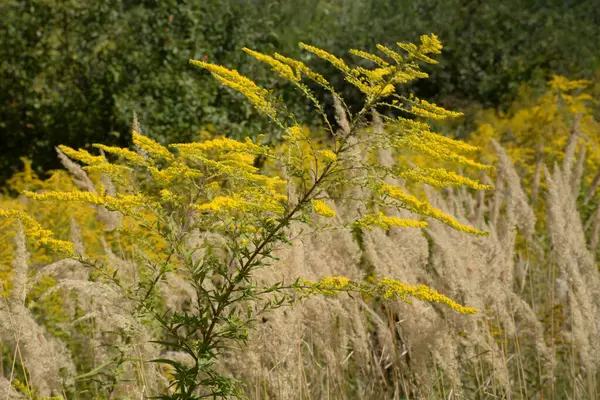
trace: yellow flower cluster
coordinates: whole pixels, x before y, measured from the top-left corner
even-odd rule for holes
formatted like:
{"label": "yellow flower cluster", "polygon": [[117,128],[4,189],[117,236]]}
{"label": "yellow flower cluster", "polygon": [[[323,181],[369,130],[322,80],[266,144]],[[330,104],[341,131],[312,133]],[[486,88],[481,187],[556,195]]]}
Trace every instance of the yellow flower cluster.
{"label": "yellow flower cluster", "polygon": [[57,147],[66,155],[70,158],[81,162],[85,164],[92,165],[106,163],[106,159],[102,156],[94,156],[85,150],[82,149],[76,150],[64,145],[61,145]]}
{"label": "yellow flower cluster", "polygon": [[301,126],[296,125],[289,127],[286,132],[286,135],[290,138],[298,141],[299,140],[305,139],[307,137],[304,131]]}
{"label": "yellow flower cluster", "polygon": [[397,173],[397,176],[401,178],[416,182],[421,182],[431,186],[442,188],[443,187],[453,187],[466,186],[478,190],[491,190],[493,187],[455,173],[442,168],[426,168],[417,167],[406,170]]}
{"label": "yellow flower cluster", "polygon": [[194,205],[194,208],[199,211],[214,211],[216,212],[224,210],[231,211],[243,211],[247,210],[248,206],[248,202],[235,197],[219,196],[210,201],[210,202],[198,205]]}
{"label": "yellow flower cluster", "polygon": [[456,311],[462,314],[474,314],[478,311],[475,308],[462,306],[453,300],[447,297],[425,285],[418,285],[412,286],[390,278],[385,278],[378,280],[371,276],[368,284],[360,284],[342,276],[322,277],[318,282],[303,280],[298,281],[298,289],[302,292],[308,294],[321,294],[329,296],[334,296],[342,292],[356,292],[366,296],[380,295],[387,299],[399,299],[411,305],[410,297],[420,300],[444,304]]}
{"label": "yellow flower cluster", "polygon": [[370,230],[374,227],[379,227],[385,230],[395,227],[405,228],[412,227],[422,228],[428,226],[427,222],[401,218],[397,217],[390,217],[385,215],[381,212],[378,213],[366,215],[356,222],[359,227]]}
{"label": "yellow flower cluster", "polygon": [[103,173],[107,175],[116,180],[121,181],[131,169],[127,166],[108,163],[104,163],[102,164],[96,164],[83,167],[83,169],[89,172],[98,172]]}
{"label": "yellow flower cluster", "polygon": [[318,156],[326,162],[330,163],[331,162],[335,162],[337,159],[337,155],[332,151],[328,149],[323,149],[325,150],[319,150],[316,152]]}
{"label": "yellow flower cluster", "polygon": [[141,166],[147,166],[147,162],[142,156],[137,153],[126,148],[115,147],[113,146],[108,146],[100,144],[94,144],[93,146],[102,150],[107,153],[115,155],[122,158],[128,162],[134,165]]}
{"label": "yellow flower cluster", "polygon": [[149,170],[153,178],[159,185],[166,186],[178,181],[184,180],[193,181],[204,176],[204,175],[201,171],[191,168],[184,164],[179,162],[174,162],[166,168],[160,170],[151,166]]}
{"label": "yellow flower cluster", "polygon": [[71,256],[75,254],[72,243],[64,241],[58,240],[52,238],[52,232],[44,228],[34,219],[21,210],[16,210],[12,209],[10,210],[0,209],[0,217],[18,219],[22,224],[25,235],[35,240],[39,244],[47,246],[54,251]]}
{"label": "yellow flower cluster", "polygon": [[429,35],[424,35],[420,36],[421,44],[418,49],[417,46],[411,43],[406,43],[398,42],[397,45],[401,48],[405,50],[411,57],[432,64],[437,64],[437,61],[425,55],[431,53],[436,54],[440,54],[443,46],[435,34]]}
{"label": "yellow flower cluster", "polygon": [[432,103],[430,103],[425,100],[421,99],[412,96],[408,99],[412,105],[409,111],[414,114],[422,117],[429,118],[437,120],[442,120],[448,118],[454,118],[462,116],[463,114],[459,112],[455,112],[447,110]]}
{"label": "yellow flower cluster", "polygon": [[314,54],[318,57],[323,59],[329,62],[334,66],[343,72],[350,73],[350,69],[343,60],[331,54],[326,51],[321,49],[301,42],[300,46],[306,50]]}
{"label": "yellow flower cluster", "polygon": [[162,146],[157,142],[149,138],[134,131],[132,134],[133,143],[147,154],[154,159],[163,159],[169,161],[173,160],[173,156],[166,147]]}
{"label": "yellow flower cluster", "polygon": [[472,146],[446,138],[431,132],[412,130],[414,131],[402,132],[400,136],[392,139],[394,145],[399,148],[403,148],[426,155],[434,159],[454,162],[461,165],[474,168],[481,170],[490,170],[492,166],[479,163],[469,158],[457,153],[457,151],[464,151],[470,149]]}
{"label": "yellow flower cluster", "polygon": [[192,207],[199,211],[208,211],[224,213],[235,213],[262,212],[271,212],[279,215],[285,211],[282,202],[288,198],[284,196],[273,196],[255,191],[247,190],[244,197],[242,194],[234,194],[230,196],[217,196],[207,203],[201,204],[193,204]]}
{"label": "yellow flower cluster", "polygon": [[380,51],[400,65],[404,64],[406,61],[403,56],[391,49],[383,45],[379,44],[375,45],[379,51]]}
{"label": "yellow flower cluster", "polygon": [[369,53],[364,51],[355,49],[351,49],[349,52],[351,54],[362,58],[373,62],[381,67],[385,68],[389,67],[390,64],[382,58],[374,54]]}
{"label": "yellow flower cluster", "polygon": [[190,60],[191,64],[210,71],[214,77],[224,85],[233,89],[244,95],[258,110],[274,120],[276,119],[276,111],[272,103],[268,100],[269,96],[268,90],[259,87],[251,80],[238,73],[236,70],[231,70],[219,65],[212,64],[197,60]]}
{"label": "yellow flower cluster", "polygon": [[161,199],[165,201],[176,202],[180,200],[180,196],[175,195],[175,194],[170,191],[166,189],[162,189],[160,192]]}
{"label": "yellow flower cluster", "polygon": [[484,236],[490,234],[487,232],[480,231],[474,228],[460,223],[454,218],[435,208],[428,202],[419,200],[414,196],[408,194],[399,187],[386,184],[382,184],[380,189],[382,193],[400,202],[403,207],[417,214],[430,217],[438,220],[450,226],[455,229],[472,234]]}
{"label": "yellow flower cluster", "polygon": [[177,149],[182,155],[191,154],[198,152],[204,153],[209,151],[236,152],[246,152],[254,154],[262,154],[266,153],[268,149],[265,147],[254,143],[247,137],[244,142],[223,137],[196,143],[171,144],[170,147]]}
{"label": "yellow flower cluster", "polygon": [[148,205],[148,200],[141,195],[118,195],[118,197],[106,196],[102,196],[89,192],[80,191],[66,192],[51,191],[42,193],[36,193],[28,191],[23,191],[25,195],[35,200],[44,201],[62,201],[81,202],[94,205],[101,205],[112,211],[118,211],[125,215],[134,216],[139,216],[137,209],[144,207]]}
{"label": "yellow flower cluster", "polygon": [[316,200],[312,199],[311,203],[315,212],[320,215],[328,218],[332,218],[336,216],[336,212],[328,206],[326,202],[322,200]]}
{"label": "yellow flower cluster", "polygon": [[303,74],[311,80],[320,85],[330,90],[333,90],[329,82],[321,75],[313,71],[307,66],[303,62],[286,57],[278,53],[274,53],[274,58],[286,64],[295,69],[297,74]]}
{"label": "yellow flower cluster", "polygon": [[299,82],[301,78],[299,71],[294,72],[290,66],[272,57],[255,51],[244,47],[242,50],[249,54],[258,60],[265,63],[269,64],[274,72],[278,73],[282,78],[287,79],[294,82]]}
{"label": "yellow flower cluster", "polygon": [[441,54],[441,50],[443,49],[443,45],[439,39],[436,35],[432,33],[431,35],[424,35],[420,36],[421,44],[419,50],[422,54]]}
{"label": "yellow flower cluster", "polygon": [[391,299],[398,298],[410,304],[409,296],[413,297],[420,300],[445,304],[456,311],[462,314],[474,314],[478,311],[471,307],[466,307],[459,304],[447,297],[432,289],[425,285],[419,285],[413,286],[407,285],[399,281],[387,278],[385,278],[377,282],[377,289],[382,294],[385,299]]}
{"label": "yellow flower cluster", "polygon": [[359,287],[347,278],[342,276],[332,276],[330,277],[323,277],[317,282],[305,280],[301,280],[298,282],[302,285],[302,289],[305,293],[314,294],[321,294],[329,296],[336,296],[340,291],[351,290],[355,290]]}

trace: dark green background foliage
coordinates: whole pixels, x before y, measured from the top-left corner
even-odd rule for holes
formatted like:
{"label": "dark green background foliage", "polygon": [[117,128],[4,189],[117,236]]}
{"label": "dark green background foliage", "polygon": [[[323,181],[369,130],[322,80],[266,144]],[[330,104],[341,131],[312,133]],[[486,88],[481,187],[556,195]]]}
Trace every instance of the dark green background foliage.
{"label": "dark green background foliage", "polygon": [[[391,45],[397,41],[416,41],[421,34],[435,32],[446,45],[439,66],[430,67],[432,78],[413,88],[418,94],[463,111],[481,106],[498,106],[513,98],[521,83],[542,83],[552,72],[575,78],[590,78],[599,68],[600,46],[600,11],[596,0],[411,0],[144,0],[0,0],[0,182],[21,166],[17,157],[25,155],[34,159],[35,165],[46,170],[57,165],[53,147],[61,143],[80,148],[95,142],[127,144],[133,110],[137,112],[145,133],[163,142],[192,140],[197,131],[213,125],[218,132],[235,137],[269,132],[270,127],[246,103],[237,101],[236,95],[222,89],[207,74],[188,65],[188,58],[203,59],[235,68],[269,88],[275,88],[307,123],[313,122],[307,103],[279,83],[267,69],[239,50],[245,46],[269,53],[275,51],[305,60],[329,77],[336,73],[329,67],[301,52],[296,43],[304,41],[345,57],[349,48],[373,50],[376,43]],[[342,81],[333,79],[337,87],[351,97],[355,92]]]}

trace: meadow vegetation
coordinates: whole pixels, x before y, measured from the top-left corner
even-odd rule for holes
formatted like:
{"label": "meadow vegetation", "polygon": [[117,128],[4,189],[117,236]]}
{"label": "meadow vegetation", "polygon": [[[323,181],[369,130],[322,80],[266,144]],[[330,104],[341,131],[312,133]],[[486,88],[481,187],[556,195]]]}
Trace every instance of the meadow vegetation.
{"label": "meadow vegetation", "polygon": [[[25,158],[22,169],[8,181],[9,192],[0,198],[0,368],[0,393],[6,399],[198,399],[202,398],[337,399],[498,399],[593,399],[599,397],[600,337],[600,278],[596,256],[600,231],[598,129],[589,82],[554,76],[540,97],[523,88],[510,109],[480,112],[476,129],[465,142],[435,132],[434,127],[460,115],[407,92],[407,84],[430,76],[421,66],[434,63],[443,46],[434,34],[421,36],[417,44],[376,45],[377,53],[351,49],[349,53],[361,61],[354,65],[316,46],[300,43],[302,49],[335,69],[335,80],[297,58],[245,49],[248,57],[257,60],[309,102],[321,128],[308,128],[285,99],[236,71],[201,58],[190,63],[211,74],[226,90],[240,94],[265,118],[281,140],[237,140],[201,130],[191,142],[163,145],[144,134],[144,126],[134,117],[129,148],[96,143],[92,149],[55,148],[63,168],[40,178]],[[361,93],[361,104],[349,103],[333,82],[342,80]],[[316,87],[330,99],[323,103]]]}

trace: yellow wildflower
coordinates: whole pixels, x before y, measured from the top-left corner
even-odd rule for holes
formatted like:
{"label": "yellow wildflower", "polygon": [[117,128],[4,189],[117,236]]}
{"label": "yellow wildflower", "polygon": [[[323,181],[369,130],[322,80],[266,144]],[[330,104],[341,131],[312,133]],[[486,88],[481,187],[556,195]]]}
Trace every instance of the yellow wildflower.
{"label": "yellow wildflower", "polygon": [[61,145],[57,147],[66,155],[70,158],[81,162],[85,164],[92,165],[106,163],[106,159],[102,156],[94,156],[85,150],[82,149],[76,150],[64,145]]}
{"label": "yellow wildflower", "polygon": [[239,92],[248,98],[249,101],[261,112],[273,119],[276,119],[276,111],[274,107],[268,99],[269,93],[266,89],[260,88],[256,83],[240,74],[235,70],[231,70],[221,66],[196,60],[190,60],[191,64],[208,70],[212,73],[214,77],[224,85],[229,87]]}
{"label": "yellow wildflower", "polygon": [[403,56],[389,48],[383,45],[379,44],[376,45],[376,46],[378,50],[379,50],[386,55],[392,59],[398,64],[404,64],[405,60]]}
{"label": "yellow wildflower", "polygon": [[286,131],[286,137],[295,141],[306,140],[307,136],[303,128],[297,125],[293,125],[295,126],[288,127]]}
{"label": "yellow wildflower", "polygon": [[[485,165],[474,161],[453,151],[454,149],[448,147],[448,143],[440,139],[441,136],[432,133],[430,134],[426,132],[416,133],[412,132],[394,140],[394,144],[400,148],[404,148],[424,154],[435,159],[455,162],[462,165],[471,167],[482,170],[488,170],[493,167],[490,165]],[[465,144],[465,147],[458,150],[466,149],[470,146]]]}
{"label": "yellow wildflower", "polygon": [[235,212],[264,211],[270,211],[279,214],[283,212],[283,208],[280,204],[273,200],[270,201],[264,197],[261,202],[253,202],[245,200],[239,196],[235,195],[233,196],[220,196],[216,197],[207,203],[196,205],[192,205],[196,210],[201,211],[226,212]]}
{"label": "yellow wildflower", "polygon": [[318,214],[328,218],[332,218],[336,216],[336,214],[334,210],[329,207],[325,201],[321,200],[311,200],[311,203],[315,212]]}
{"label": "yellow wildflower", "polygon": [[318,150],[317,153],[323,160],[330,163],[331,162],[335,162],[337,158],[337,156],[333,151],[326,149],[322,150]]}
{"label": "yellow wildflower", "polygon": [[83,167],[83,169],[89,172],[99,172],[107,174],[108,176],[120,179],[124,177],[124,175],[132,170],[126,166],[107,163],[102,164],[96,164]]}
{"label": "yellow wildflower", "polygon": [[435,187],[466,186],[478,190],[488,190],[492,189],[492,186],[482,184],[472,179],[460,175],[442,168],[426,168],[416,167],[411,169],[399,172],[397,176],[401,178],[417,182],[421,182]]}
{"label": "yellow wildflower", "polygon": [[389,66],[390,64],[386,61],[380,57],[374,54],[369,53],[361,50],[351,49],[349,52],[354,55],[371,61],[379,65],[380,66],[385,68]]}
{"label": "yellow wildflower", "polygon": [[369,230],[376,226],[381,228],[387,230],[393,226],[402,228],[413,227],[418,227],[420,228],[428,226],[427,222],[401,218],[385,216],[381,211],[377,214],[367,214],[355,223],[361,227]]}
{"label": "yellow wildflower", "polygon": [[300,74],[295,74],[291,67],[272,57],[249,49],[245,47],[242,50],[249,54],[258,60],[268,64],[271,66],[273,71],[279,74],[282,78],[290,80],[296,82],[300,81]]}
{"label": "yellow wildflower", "polygon": [[419,200],[414,196],[408,194],[399,187],[385,184],[382,184],[381,189],[382,193],[400,202],[404,208],[418,214],[436,219],[458,230],[469,233],[484,236],[490,234],[487,232],[480,231],[474,228],[460,223],[452,217],[435,208],[428,202]]}
{"label": "yellow wildflower", "polygon": [[463,115],[463,113],[450,111],[436,105],[425,100],[421,99],[411,96],[408,100],[413,105],[409,111],[415,115],[438,120],[442,120],[448,118],[454,118],[459,117]]}
{"label": "yellow wildflower", "polygon": [[43,228],[37,221],[23,211],[11,209],[8,210],[4,209],[0,209],[0,217],[17,219],[21,222],[25,235],[35,240],[39,244],[47,246],[54,251],[71,256],[75,254],[72,243],[64,241],[58,240],[52,238],[53,235],[51,231]]}
{"label": "yellow wildflower", "polygon": [[332,90],[330,83],[321,75],[313,71],[307,66],[303,62],[290,58],[289,58],[275,52],[274,58],[286,64],[295,69],[298,75],[303,74],[307,77],[312,80],[316,83],[330,90]]}
{"label": "yellow wildflower", "polygon": [[193,181],[204,176],[202,172],[196,169],[191,168],[184,164],[176,162],[164,169],[160,170],[151,166],[149,170],[152,176],[160,185],[167,186],[172,183],[184,179]]}
{"label": "yellow wildflower", "polygon": [[223,137],[196,143],[189,143],[173,144],[169,147],[175,148],[184,154],[193,152],[194,151],[206,152],[214,150],[226,151],[249,152],[255,154],[260,154],[265,153],[267,149],[265,147],[255,144],[248,138],[243,142]]}
{"label": "yellow wildflower", "polygon": [[314,54],[318,57],[323,59],[329,62],[334,66],[345,73],[350,74],[351,72],[350,68],[346,64],[343,60],[331,54],[324,50],[301,42],[300,46],[306,50]]}
{"label": "yellow wildflower", "polygon": [[35,193],[28,191],[24,191],[25,195],[33,199],[43,201],[67,201],[80,202],[95,205],[101,205],[112,211],[119,211],[125,215],[138,216],[136,209],[141,207],[146,206],[146,199],[140,195],[119,195],[116,197],[99,195],[89,192],[80,191],[64,192],[51,191],[42,193]]}
{"label": "yellow wildflower", "polygon": [[164,159],[170,162],[173,158],[173,156],[167,148],[161,145],[157,142],[134,131],[132,134],[133,142],[137,146],[145,152],[151,157],[157,159]]}
{"label": "yellow wildflower", "polygon": [[108,146],[100,144],[94,144],[93,146],[102,150],[109,154],[113,154],[122,158],[134,165],[141,166],[146,166],[147,164],[144,158],[137,153],[126,148],[122,148],[118,147]]}
{"label": "yellow wildflower", "polygon": [[424,35],[420,36],[421,46],[420,44],[419,50],[421,53],[426,54],[432,53],[433,54],[441,54],[441,49],[442,51],[443,46],[439,39],[436,35],[432,33],[431,35]]}
{"label": "yellow wildflower", "polygon": [[459,304],[447,297],[432,289],[425,285],[419,285],[413,286],[407,285],[399,281],[387,278],[383,278],[376,284],[385,299],[389,299],[398,298],[410,304],[410,300],[406,296],[410,296],[420,300],[445,304],[456,311],[462,314],[474,314],[478,311],[471,307],[466,307]]}

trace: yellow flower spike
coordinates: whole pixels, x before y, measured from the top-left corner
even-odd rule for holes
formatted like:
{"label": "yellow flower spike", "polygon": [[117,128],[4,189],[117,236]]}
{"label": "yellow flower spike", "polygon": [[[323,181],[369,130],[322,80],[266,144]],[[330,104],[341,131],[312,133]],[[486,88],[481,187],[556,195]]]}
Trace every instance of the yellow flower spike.
{"label": "yellow flower spike", "polygon": [[404,57],[398,53],[387,47],[383,45],[379,44],[375,45],[379,51],[380,51],[387,56],[392,59],[398,64],[404,64],[406,61]]}
{"label": "yellow flower spike", "polygon": [[437,61],[425,55],[430,53],[437,54],[441,53],[442,45],[436,35],[432,34],[431,36],[425,35],[421,35],[421,45],[418,49],[417,46],[411,43],[406,43],[398,42],[396,45],[406,51],[412,57],[431,64],[437,64]]}
{"label": "yellow flower spike", "polygon": [[311,200],[311,203],[315,212],[320,215],[328,218],[332,218],[336,216],[336,214],[334,210],[329,207],[325,201],[321,200]]}
{"label": "yellow flower spike", "polygon": [[263,113],[275,121],[276,118],[276,110],[269,100],[269,91],[256,85],[256,83],[240,74],[235,70],[231,70],[221,66],[196,60],[190,60],[191,64],[207,70],[212,73],[214,77],[224,85],[233,89],[244,95],[255,107],[259,111]]}
{"label": "yellow flower spike", "polygon": [[415,196],[410,195],[405,192],[400,187],[384,184],[382,184],[380,191],[384,194],[400,202],[403,207],[417,214],[430,217],[436,219],[453,228],[464,232],[482,236],[489,235],[489,232],[481,231],[469,226],[461,224],[457,220],[438,209],[436,209],[428,202],[418,200]]}
{"label": "yellow flower spike", "polygon": [[106,163],[102,164],[96,164],[83,167],[84,170],[90,172],[99,172],[104,173],[113,178],[122,179],[128,172],[132,172],[130,168],[126,166]]}
{"label": "yellow flower spike", "polygon": [[241,152],[246,152],[254,154],[264,154],[269,150],[264,146],[258,145],[252,142],[249,138],[244,142],[223,137],[196,143],[189,143],[173,144],[169,146],[178,150],[183,154],[192,154],[195,152],[199,152],[203,154],[210,151],[221,151],[228,152],[232,151]]}
{"label": "yellow flower spike", "polygon": [[82,149],[76,150],[64,145],[57,146],[65,155],[74,160],[79,161],[85,164],[92,165],[101,164],[107,162],[103,156],[94,156],[85,150]]}
{"label": "yellow flower spike", "polygon": [[401,121],[400,127],[405,128],[400,131],[398,137],[393,138],[393,143],[398,147],[418,152],[436,159],[455,162],[462,165],[475,168],[481,170],[488,170],[494,167],[491,165],[485,165],[474,161],[457,153],[471,151],[477,148],[468,144],[453,140],[431,132],[419,129],[418,125]]}
{"label": "yellow flower spike", "polygon": [[293,125],[295,126],[288,127],[286,131],[286,137],[295,141],[298,141],[307,140],[307,137],[302,127],[297,125]]}
{"label": "yellow flower spike", "polygon": [[379,94],[379,96],[384,97],[388,96],[394,93],[396,90],[395,86],[391,84],[386,84],[388,85],[385,85]]}
{"label": "yellow flower spike", "polygon": [[441,168],[425,168],[418,167],[400,172],[396,175],[401,178],[416,182],[421,182],[431,186],[442,188],[445,187],[454,187],[463,186],[470,187],[477,190],[491,190],[493,187],[489,185],[482,184],[474,180]]}
{"label": "yellow flower spike", "polygon": [[377,89],[370,86],[370,84],[359,77],[357,77],[350,75],[345,76],[345,80],[353,85],[359,89],[360,91],[368,96],[371,96],[377,93]]}
{"label": "yellow flower spike", "polygon": [[232,196],[218,196],[206,203],[202,204],[193,204],[192,207],[198,211],[243,213],[248,212],[272,212],[280,215],[284,210],[280,204],[272,199],[271,200],[264,198],[256,202],[246,200],[236,195]]}
{"label": "yellow flower spike", "polygon": [[399,298],[410,304],[410,300],[406,297],[410,296],[420,300],[445,304],[454,310],[462,314],[474,314],[478,311],[471,307],[466,307],[459,304],[447,297],[432,289],[425,285],[419,285],[413,286],[407,285],[399,281],[387,278],[383,278],[377,283],[377,287],[384,298],[389,299]]}
{"label": "yellow flower spike", "polygon": [[421,46],[419,47],[419,51],[424,54],[430,54],[428,53],[437,54],[441,54],[441,50],[443,49],[443,45],[439,39],[436,35],[432,33],[431,35],[424,35],[420,36]]}
{"label": "yellow flower spike", "polygon": [[331,86],[329,82],[321,75],[311,70],[307,65],[302,62],[282,55],[278,53],[274,53],[274,58],[289,66],[295,70],[297,78],[301,79],[302,75],[304,75],[311,80],[318,84],[331,90]]}
{"label": "yellow flower spike", "polygon": [[362,58],[373,62],[381,67],[385,68],[389,67],[390,64],[382,58],[374,54],[369,53],[364,51],[353,49],[349,50],[350,54],[351,54]]}
{"label": "yellow flower spike", "polygon": [[8,209],[10,210],[0,209],[0,217],[17,219],[21,222],[25,235],[36,241],[39,244],[47,246],[52,250],[72,257],[75,253],[72,243],[51,238],[53,235],[51,231],[43,228],[35,219],[20,210]]}
{"label": "yellow flower spike", "polygon": [[274,72],[278,73],[282,78],[287,79],[291,81],[296,82],[300,81],[300,76],[296,75],[290,66],[272,57],[250,49],[244,47],[242,50],[262,62],[269,64]]}
{"label": "yellow flower spike", "polygon": [[138,166],[147,166],[147,163],[145,159],[137,153],[126,148],[122,148],[118,147],[108,146],[100,144],[94,144],[93,146],[102,150],[107,153],[115,155],[122,158],[132,164]]}
{"label": "yellow flower spike", "polygon": [[385,216],[381,211],[377,214],[368,214],[361,218],[360,220],[356,221],[356,225],[365,229],[370,230],[374,227],[379,227],[385,230],[389,230],[392,227],[408,228],[410,227],[423,228],[428,226],[428,222],[401,218]]}
{"label": "yellow flower spike", "polygon": [[174,182],[180,181],[183,179],[192,181],[199,178],[201,178],[205,175],[200,171],[189,167],[184,164],[178,163],[172,163],[169,167],[162,170],[152,167],[148,168],[154,180],[160,185],[167,186]]}
{"label": "yellow flower spike", "polygon": [[351,70],[346,64],[343,60],[333,55],[322,49],[300,42],[300,46],[306,50],[314,54],[318,57],[323,59],[329,62],[334,66],[343,72],[350,74]]}
{"label": "yellow flower spike", "polygon": [[326,162],[334,162],[337,160],[337,156],[333,151],[326,149],[324,150],[319,150],[316,152],[318,156]]}
{"label": "yellow flower spike", "polygon": [[164,159],[169,161],[173,160],[173,156],[166,147],[162,146],[157,142],[134,131],[132,134],[133,143],[145,152],[154,159]]}
{"label": "yellow flower spike", "polygon": [[95,205],[102,205],[112,211],[118,211],[125,215],[134,216],[138,216],[136,209],[146,206],[147,199],[140,195],[122,195],[118,197],[99,195],[89,192],[80,191],[68,192],[52,192],[36,193],[24,191],[25,195],[35,200],[44,201],[67,201],[80,202]]}
{"label": "yellow flower spike", "polygon": [[431,288],[425,285],[418,285],[412,286],[396,280],[388,278],[384,278],[379,280],[372,276],[368,277],[366,284],[359,284],[343,276],[322,277],[318,282],[306,280],[301,280],[298,282],[300,291],[308,294],[318,294],[330,296],[335,296],[342,292],[356,292],[366,296],[380,295],[387,299],[399,299],[411,305],[410,297],[424,301],[444,304],[454,310],[462,314],[474,314],[478,311],[475,308],[462,306],[453,300]]}
{"label": "yellow flower spike", "polygon": [[450,111],[436,105],[425,100],[421,99],[411,96],[408,100],[411,102],[412,106],[409,111],[415,115],[438,120],[442,120],[448,118],[456,118],[464,115],[463,113]]}

